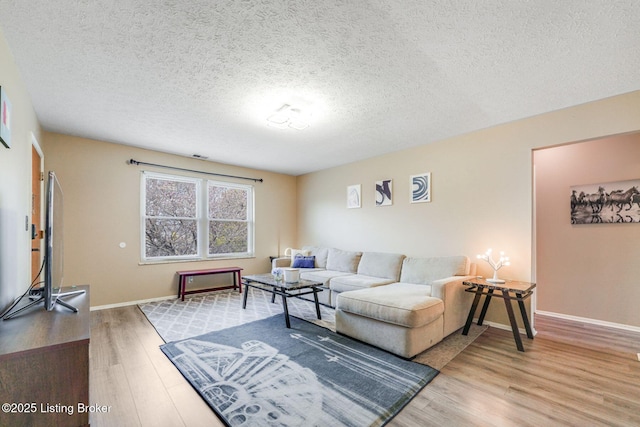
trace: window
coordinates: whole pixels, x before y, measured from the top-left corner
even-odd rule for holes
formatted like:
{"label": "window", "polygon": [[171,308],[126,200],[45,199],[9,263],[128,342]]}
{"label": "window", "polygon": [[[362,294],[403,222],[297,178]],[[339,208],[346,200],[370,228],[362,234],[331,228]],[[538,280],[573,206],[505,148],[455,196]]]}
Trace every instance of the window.
{"label": "window", "polygon": [[142,260],[155,261],[253,256],[254,238],[253,205],[253,186],[236,184],[144,172],[142,176],[142,231],[143,249]]}

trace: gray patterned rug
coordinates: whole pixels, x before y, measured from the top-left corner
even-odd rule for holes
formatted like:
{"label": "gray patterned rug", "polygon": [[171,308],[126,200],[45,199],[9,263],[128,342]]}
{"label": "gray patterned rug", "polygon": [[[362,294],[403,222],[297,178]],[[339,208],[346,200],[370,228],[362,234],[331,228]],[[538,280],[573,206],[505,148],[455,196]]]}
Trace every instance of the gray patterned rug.
{"label": "gray patterned rug", "polygon": [[[250,287],[246,309],[242,309],[242,294],[233,290],[223,290],[186,297],[184,302],[178,298],[138,305],[165,342],[170,342],[196,336],[208,332],[220,330],[273,316],[277,314],[282,314],[282,324],[285,324],[281,299],[277,297],[274,303],[271,303],[271,294]],[[320,326],[335,330],[335,314],[333,309],[325,306],[321,306],[321,314],[322,320],[318,320],[313,302],[290,297],[287,301],[290,315],[316,323]]]}
{"label": "gray patterned rug", "polygon": [[[246,310],[242,310],[242,294],[232,290],[225,290],[188,296],[182,302],[179,298],[143,304],[138,306],[165,342],[172,342],[266,318],[283,313],[281,301],[277,298],[275,303],[271,303],[271,294],[250,287]],[[416,356],[413,360],[440,370],[451,360],[477,338],[487,327],[473,324],[467,336],[461,335],[461,331],[455,332],[433,347]],[[321,305],[321,320],[316,319],[314,303],[296,298],[288,298],[289,314],[335,331],[335,309]]]}
{"label": "gray patterned rug", "polygon": [[437,375],[438,371],[428,366],[405,360],[373,347],[305,321],[291,317],[291,330],[284,327],[282,316],[276,315],[269,318],[163,345],[162,350],[209,405],[228,426],[383,426],[392,418],[424,387]]}

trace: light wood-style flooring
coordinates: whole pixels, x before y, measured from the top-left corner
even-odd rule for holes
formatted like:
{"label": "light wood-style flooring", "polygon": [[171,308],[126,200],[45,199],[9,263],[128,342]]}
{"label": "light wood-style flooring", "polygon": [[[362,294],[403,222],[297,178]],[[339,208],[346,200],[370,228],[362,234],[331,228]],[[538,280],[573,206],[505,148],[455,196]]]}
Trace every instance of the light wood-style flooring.
{"label": "light wood-style flooring", "polygon": [[[535,326],[538,334],[533,341],[523,336],[525,353],[517,351],[510,331],[490,328],[446,366],[437,377],[390,422],[390,426],[422,427],[433,426],[640,426],[640,334],[545,317],[537,316]],[[221,422],[158,348],[163,341],[136,306],[92,312],[90,355],[90,403],[110,406],[109,413],[91,414],[91,426],[151,426],[223,426]]]}

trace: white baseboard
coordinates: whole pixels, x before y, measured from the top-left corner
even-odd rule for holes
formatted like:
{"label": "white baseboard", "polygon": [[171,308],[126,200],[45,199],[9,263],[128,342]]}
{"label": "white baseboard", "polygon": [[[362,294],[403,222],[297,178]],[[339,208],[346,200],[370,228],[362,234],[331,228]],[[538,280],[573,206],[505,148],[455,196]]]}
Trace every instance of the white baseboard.
{"label": "white baseboard", "polygon": [[174,295],[170,296],[160,297],[148,299],[135,301],[131,301],[120,303],[97,306],[90,307],[90,311],[94,311],[115,308],[124,307],[134,305],[143,304],[151,302],[163,301],[164,300],[174,299],[178,298]]}
{"label": "white baseboard", "polygon": [[612,328],[635,332],[640,332],[640,327],[616,323],[581,317],[557,313],[537,310],[536,315],[544,316],[562,319],[570,321],[585,323],[595,325]]}

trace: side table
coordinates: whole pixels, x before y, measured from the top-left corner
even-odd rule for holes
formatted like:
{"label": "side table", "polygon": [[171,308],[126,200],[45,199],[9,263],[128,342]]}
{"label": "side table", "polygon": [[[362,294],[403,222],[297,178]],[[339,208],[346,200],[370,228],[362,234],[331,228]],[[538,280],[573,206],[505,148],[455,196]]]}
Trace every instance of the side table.
{"label": "side table", "polygon": [[[462,335],[467,335],[480,299],[484,294],[485,300],[478,321],[478,325],[482,325],[490,302],[493,296],[501,297],[504,301],[516,344],[518,350],[524,352],[524,348],[520,336],[511,301],[515,299],[518,303],[528,338],[533,339],[533,333],[528,319],[524,302],[527,298],[531,296],[536,285],[535,283],[515,281],[507,281],[504,283],[493,283],[481,278],[477,278],[466,281],[462,281],[464,285],[470,287],[464,291],[476,294],[475,295]],[[499,292],[494,294],[494,290]]]}

